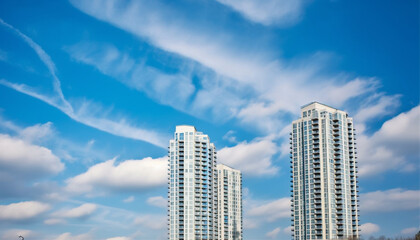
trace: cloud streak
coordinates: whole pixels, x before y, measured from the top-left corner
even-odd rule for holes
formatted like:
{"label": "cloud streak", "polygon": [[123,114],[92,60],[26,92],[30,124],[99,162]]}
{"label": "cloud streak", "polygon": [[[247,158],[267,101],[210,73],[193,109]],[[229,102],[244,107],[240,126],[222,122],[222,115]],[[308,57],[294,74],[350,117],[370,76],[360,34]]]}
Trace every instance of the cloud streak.
{"label": "cloud streak", "polygon": [[409,210],[416,210],[420,209],[420,190],[406,190],[398,188],[383,191],[379,191],[364,193],[360,194],[361,210],[363,212],[391,212]]}
{"label": "cloud streak", "polygon": [[97,208],[98,207],[94,204],[90,203],[86,203],[71,209],[61,210],[52,214],[53,217],[72,218],[76,218],[81,219],[86,218],[93,214]]}
{"label": "cloud streak", "polygon": [[[332,103],[337,107],[341,107],[350,99],[363,96],[369,93],[374,93],[379,87],[378,80],[374,78],[365,78],[361,77],[351,78],[343,74],[326,74],[326,67],[330,58],[329,54],[318,52],[303,59],[297,59],[287,62],[270,55],[268,49],[255,48],[252,41],[242,41],[242,36],[218,29],[217,31],[207,27],[205,32],[200,24],[185,18],[180,12],[171,8],[164,4],[151,4],[145,1],[122,1],[124,2],[98,0],[89,2],[76,0],[70,2],[79,10],[95,18],[111,24],[132,34],[147,42],[176,56],[183,56],[180,60],[191,65],[198,63],[203,69],[207,69],[204,74],[199,74],[201,86],[205,83],[203,90],[194,89],[189,79],[191,72],[181,72],[178,78],[189,86],[185,94],[189,98],[184,98],[178,103],[172,99],[159,100],[160,103],[169,105],[193,115],[200,115],[204,109],[217,109],[212,115],[219,114],[225,121],[235,117],[243,125],[249,126],[265,133],[276,132],[282,129],[285,124],[284,119],[298,112],[300,106],[316,99],[321,102]],[[102,71],[132,86],[137,81],[127,76],[121,76],[121,72],[131,72],[138,66],[123,53],[109,53],[104,59],[119,59],[115,64],[125,63],[126,68],[118,68],[119,75],[106,64],[99,57],[93,58],[72,54],[76,59],[103,70]],[[141,90],[157,99],[154,87]],[[157,76],[166,76],[164,72],[154,72],[156,81],[166,83]],[[189,99],[192,103],[184,104],[185,99]],[[204,71],[193,68],[194,73]],[[226,107],[218,110],[219,105]],[[226,0],[225,4],[234,4]],[[373,118],[372,114],[364,118]],[[223,96],[224,102],[218,101]],[[291,2],[285,0],[284,4]],[[97,6],[103,6],[104,10]],[[372,107],[367,104],[366,108]],[[248,0],[244,2],[254,2]]]}
{"label": "cloud streak", "polygon": [[237,1],[235,0],[215,0],[223,4],[230,7],[251,21],[263,24],[264,25],[277,25],[281,26],[288,25],[295,23],[300,17],[303,11],[304,4],[304,0],[264,0],[266,1],[250,0]]}
{"label": "cloud streak", "polygon": [[98,117],[91,114],[93,112],[97,112],[98,106],[88,102],[84,102],[80,108],[75,110],[69,101],[66,100],[61,89],[61,83],[56,73],[56,67],[48,54],[36,43],[30,38],[12,26],[0,19],[0,23],[1,25],[10,29],[14,32],[30,46],[35,52],[41,61],[45,64],[53,78],[54,93],[51,95],[47,95],[39,93],[33,88],[24,84],[19,84],[10,82],[4,79],[0,79],[0,84],[22,93],[38,99],[58,109],[74,120],[78,122],[97,129],[114,135],[145,141],[160,147],[166,147],[166,141],[167,137],[157,132],[137,127],[128,123],[126,119],[113,120],[103,116]]}

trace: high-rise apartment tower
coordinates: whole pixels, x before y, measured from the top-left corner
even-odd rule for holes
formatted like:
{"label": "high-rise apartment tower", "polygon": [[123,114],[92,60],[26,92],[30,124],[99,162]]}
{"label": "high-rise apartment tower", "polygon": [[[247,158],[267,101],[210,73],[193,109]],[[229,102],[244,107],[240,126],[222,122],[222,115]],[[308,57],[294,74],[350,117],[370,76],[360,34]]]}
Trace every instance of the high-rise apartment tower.
{"label": "high-rise apartment tower", "polygon": [[240,171],[222,164],[217,164],[217,179],[218,199],[218,232],[220,240],[243,240],[242,229],[242,177]]}
{"label": "high-rise apartment tower", "polygon": [[176,131],[174,135],[174,139],[170,140],[168,155],[169,156],[168,171],[168,239],[174,240],[218,239],[217,222],[217,182],[215,169],[216,167],[216,151],[208,136],[198,131],[192,126],[181,125],[176,127]]}
{"label": "high-rise apartment tower", "polygon": [[301,107],[301,118],[293,122],[290,137],[291,151],[292,195],[292,237],[296,240],[327,239],[341,239],[359,236],[358,196],[355,133],[352,120],[346,112],[319,103],[315,102]]}

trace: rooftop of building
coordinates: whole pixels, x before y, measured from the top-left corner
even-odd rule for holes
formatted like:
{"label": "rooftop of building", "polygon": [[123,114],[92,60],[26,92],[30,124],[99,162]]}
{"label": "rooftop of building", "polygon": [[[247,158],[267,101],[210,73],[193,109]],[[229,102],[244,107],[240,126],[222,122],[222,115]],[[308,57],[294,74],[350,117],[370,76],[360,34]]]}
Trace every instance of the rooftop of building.
{"label": "rooftop of building", "polygon": [[217,168],[222,169],[227,169],[232,171],[241,173],[241,171],[232,167],[229,166],[225,164],[219,163],[217,163]]}
{"label": "rooftop of building", "polygon": [[317,109],[326,110],[333,112],[340,112],[346,114],[348,114],[345,111],[338,109],[322,103],[315,101],[312,102],[302,106],[301,108],[301,112],[303,112],[307,110],[313,109]]}
{"label": "rooftop of building", "polygon": [[195,132],[197,131],[195,127],[196,126],[188,125],[177,125],[176,128],[176,132],[194,131]]}

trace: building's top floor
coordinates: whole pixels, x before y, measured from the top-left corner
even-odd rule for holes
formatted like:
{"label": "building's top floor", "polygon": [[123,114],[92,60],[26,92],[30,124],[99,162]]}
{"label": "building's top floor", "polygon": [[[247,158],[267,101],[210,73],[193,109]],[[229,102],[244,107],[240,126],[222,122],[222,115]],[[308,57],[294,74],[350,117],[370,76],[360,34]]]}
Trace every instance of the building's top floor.
{"label": "building's top floor", "polygon": [[188,137],[193,137],[192,141],[196,140],[203,141],[210,141],[210,140],[209,136],[201,132],[198,132],[194,126],[190,125],[177,125],[176,128],[174,135],[174,139],[178,140],[178,135],[180,140],[185,140],[190,138]]}
{"label": "building's top floor", "polygon": [[218,171],[219,170],[225,170],[235,173],[240,174],[241,172],[242,171],[233,168],[229,166],[219,163],[218,163],[216,167]]}
{"label": "building's top floor", "polygon": [[316,111],[319,113],[324,112],[326,112],[334,114],[340,114],[346,117],[348,117],[348,115],[347,113],[343,111],[324,104],[317,102],[312,102],[310,103],[305,105],[301,107],[301,117],[303,118],[308,117],[312,114],[310,113]]}
{"label": "building's top floor", "polygon": [[176,131],[177,133],[182,132],[195,132],[197,131],[195,127],[191,125],[179,125],[177,126],[176,127]]}

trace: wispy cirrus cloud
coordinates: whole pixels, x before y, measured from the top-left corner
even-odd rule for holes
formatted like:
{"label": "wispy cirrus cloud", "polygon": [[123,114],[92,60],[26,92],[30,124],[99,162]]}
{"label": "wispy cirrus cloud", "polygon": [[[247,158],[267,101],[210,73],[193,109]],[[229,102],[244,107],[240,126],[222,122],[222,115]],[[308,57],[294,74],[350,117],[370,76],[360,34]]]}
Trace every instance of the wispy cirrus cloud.
{"label": "wispy cirrus cloud", "polygon": [[215,0],[223,4],[230,7],[251,21],[259,23],[266,25],[280,25],[278,26],[290,25],[298,21],[303,13],[303,9],[305,5],[305,0],[268,0],[264,1],[252,0],[245,0],[241,1],[233,0]]}
{"label": "wispy cirrus cloud", "polygon": [[164,215],[152,214],[148,214],[150,215],[144,215],[137,217],[134,221],[135,224],[137,225],[141,225],[151,229],[159,230],[164,229],[166,225],[167,217]]}
{"label": "wispy cirrus cloud", "polygon": [[276,228],[271,231],[266,233],[266,237],[270,238],[274,238],[273,239],[277,237],[277,235],[281,232],[281,228],[279,227]]}
{"label": "wispy cirrus cloud", "polygon": [[358,122],[363,123],[370,120],[374,118],[382,117],[394,112],[396,108],[400,105],[400,101],[401,95],[395,95],[389,96],[382,93],[378,93],[371,96],[366,99],[364,104],[362,105],[360,109],[354,117]]}
{"label": "wispy cirrus cloud", "polygon": [[93,239],[93,237],[91,233],[87,233],[76,235],[71,234],[73,233],[68,232],[61,234],[53,239],[56,240],[88,240]]}
{"label": "wispy cirrus cloud", "polygon": [[156,197],[151,197],[147,199],[147,203],[153,206],[155,206],[159,207],[164,208],[168,205],[167,198],[165,198],[161,196],[154,196]]}
{"label": "wispy cirrus cloud", "polygon": [[115,237],[105,239],[107,240],[130,240],[133,238],[129,237],[121,236],[119,237]]}
{"label": "wispy cirrus cloud", "polygon": [[48,99],[51,103],[53,102],[57,105],[61,106],[63,112],[73,113],[73,109],[71,105],[65,100],[61,87],[61,83],[57,76],[56,67],[50,56],[41,48],[42,47],[33,41],[33,40],[16,28],[0,19],[0,24],[5,27],[6,27],[12,31],[18,36],[22,39],[35,51],[37,55],[40,59],[45,65],[49,71],[53,79],[53,84],[54,90],[56,97]]}
{"label": "wispy cirrus cloud", "polygon": [[[145,59],[141,58],[137,58],[131,53],[120,50],[114,45],[95,42],[82,42],[65,48],[72,58],[79,62],[93,66],[102,73],[112,77],[129,87],[145,93],[149,97],[159,103],[170,106],[178,110],[197,117],[206,118],[210,117],[219,121],[225,121],[233,117],[241,106],[248,101],[240,97],[245,95],[250,91],[246,87],[235,85],[233,81],[229,80],[224,77],[216,75],[201,67],[192,61],[184,59],[178,64],[171,68],[178,68],[172,72],[165,72],[153,66],[147,65]],[[193,84],[193,77],[197,77],[201,80],[199,84]]]}
{"label": "wispy cirrus cloud", "polygon": [[96,204],[89,203],[85,203],[81,205],[80,206],[69,209],[64,209],[57,211],[52,214],[53,217],[70,218],[74,218],[83,219],[88,217],[94,213],[97,208]]}
{"label": "wispy cirrus cloud", "polygon": [[360,194],[360,198],[361,206],[360,210],[365,213],[370,212],[391,212],[409,210],[420,210],[420,190],[406,190],[399,188],[395,188],[397,189],[381,190],[370,192]]}
{"label": "wispy cirrus cloud", "polygon": [[45,65],[49,71],[53,79],[54,92],[50,94],[39,93],[36,89],[27,85],[23,84],[14,83],[4,79],[0,79],[0,84],[27,95],[34,97],[60,110],[74,120],[81,123],[108,133],[124,137],[145,141],[161,147],[165,147],[167,137],[160,133],[143,128],[136,127],[135,125],[129,123],[126,119],[122,118],[116,120],[104,115],[93,115],[92,112],[97,113],[101,108],[99,105],[92,102],[85,101],[80,105],[78,109],[74,109],[71,103],[65,98],[61,88],[61,82],[57,76],[55,64],[47,53],[36,43],[30,38],[12,26],[0,19],[0,23],[1,25],[10,29],[33,49],[39,58]]}
{"label": "wispy cirrus cloud", "polygon": [[192,83],[192,77],[188,70],[183,71],[180,73],[165,73],[154,67],[149,66],[145,64],[143,59],[136,59],[127,52],[120,51],[117,47],[113,45],[90,42],[84,42],[64,48],[75,60],[85,64],[92,65],[102,73],[113,77],[119,81],[134,89],[145,92],[149,97],[161,103],[169,105],[177,109],[185,109],[188,99],[194,93],[195,87]]}
{"label": "wispy cirrus cloud", "polygon": [[[345,74],[328,74],[328,62],[331,54],[317,52],[304,58],[288,61],[269,55],[270,49],[256,48],[251,41],[244,42],[240,35],[218,29],[217,31],[200,26],[201,23],[187,19],[177,10],[163,4],[140,1],[125,1],[121,2],[96,0],[90,2],[74,0],[70,2],[80,10],[93,17],[111,24],[132,34],[162,50],[183,57],[182,61],[196,63],[214,72],[204,74],[200,80],[200,84],[208,83],[208,87],[203,87],[207,91],[198,91],[196,84],[194,94],[185,93],[194,98],[187,98],[191,103],[185,104],[181,101],[181,107],[170,99],[166,102],[161,102],[194,115],[206,108],[222,105],[226,106],[221,115],[225,120],[236,118],[240,123],[257,129],[265,133],[279,131],[284,127],[286,118],[298,112],[300,106],[316,99],[321,102],[332,103],[337,107],[341,107],[350,99],[374,93],[379,89],[378,79],[371,77],[350,77]],[[123,62],[129,68],[116,68],[131,72],[135,65],[132,60],[127,60],[126,54],[113,54],[120,57],[119,62]],[[78,57],[83,61],[100,69],[103,65],[101,59],[93,61],[86,61],[87,57]],[[127,85],[134,84],[134,80],[127,77],[123,77]],[[181,73],[183,80],[186,75],[186,82],[190,83],[188,79],[190,73]],[[153,88],[140,90],[150,94],[154,92]],[[232,89],[240,89],[248,91],[228,91]],[[107,10],[99,10],[98,6],[103,6]],[[219,103],[220,96],[225,100]],[[213,111],[212,115],[222,112]],[[164,76],[163,71],[157,74]],[[366,108],[372,107],[369,103]],[[115,74],[107,74],[115,77]],[[189,89],[194,89],[192,85]]]}

